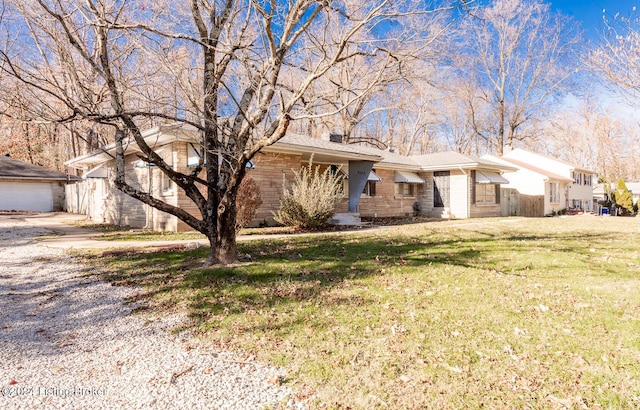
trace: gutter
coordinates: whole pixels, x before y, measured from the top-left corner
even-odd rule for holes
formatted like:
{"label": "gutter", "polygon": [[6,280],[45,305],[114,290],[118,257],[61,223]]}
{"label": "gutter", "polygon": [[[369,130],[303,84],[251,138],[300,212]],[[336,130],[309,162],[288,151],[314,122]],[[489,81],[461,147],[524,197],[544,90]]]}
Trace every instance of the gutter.
{"label": "gutter", "polygon": [[343,159],[352,160],[356,159],[361,160],[369,160],[377,163],[384,159],[382,156],[375,155],[361,154],[320,148],[312,147],[303,147],[296,145],[292,145],[284,143],[277,143],[277,146],[271,145],[263,148],[260,152],[266,152],[292,154],[316,154],[327,155]]}

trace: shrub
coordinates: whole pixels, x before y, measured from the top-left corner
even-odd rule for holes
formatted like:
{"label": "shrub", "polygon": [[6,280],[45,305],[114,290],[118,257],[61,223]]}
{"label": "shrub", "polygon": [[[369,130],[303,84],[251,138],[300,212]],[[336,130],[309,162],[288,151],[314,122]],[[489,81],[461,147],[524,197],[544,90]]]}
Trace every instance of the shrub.
{"label": "shrub", "polygon": [[628,215],[633,214],[633,198],[622,178],[619,178],[617,184],[617,188],[614,193],[615,203],[619,211],[623,215]]}
{"label": "shrub", "polygon": [[256,182],[249,176],[245,176],[239,187],[236,199],[237,203],[236,228],[236,232],[247,226],[254,218],[258,209],[262,203],[261,194],[260,190]]}
{"label": "shrub", "polygon": [[286,186],[286,180],[283,178],[283,193],[280,203],[280,209],[274,215],[274,219],[283,225],[307,229],[317,229],[326,225],[329,218],[333,216],[338,205],[342,200],[342,177],[333,172],[329,167],[321,174],[318,165],[314,168],[311,160],[308,166],[294,171],[294,181],[290,190]]}

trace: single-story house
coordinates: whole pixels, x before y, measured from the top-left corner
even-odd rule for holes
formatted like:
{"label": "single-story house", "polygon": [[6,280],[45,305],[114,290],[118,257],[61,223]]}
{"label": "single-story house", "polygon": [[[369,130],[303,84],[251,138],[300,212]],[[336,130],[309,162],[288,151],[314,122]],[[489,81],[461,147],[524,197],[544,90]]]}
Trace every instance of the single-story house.
{"label": "single-story house", "polygon": [[0,156],[0,210],[31,211],[42,211],[47,212],[64,210],[64,203],[65,185],[71,180],[77,179],[63,173],[4,156]]}
{"label": "single-story house", "polygon": [[[500,185],[509,182],[500,175],[505,171],[515,171],[515,167],[452,152],[415,156],[404,156],[384,150],[298,135],[289,134],[273,145],[266,147],[255,157],[248,173],[260,187],[263,202],[252,224],[274,224],[272,212],[278,210],[284,182],[291,183],[294,178],[293,170],[312,162],[322,167],[334,167],[345,174],[345,200],[338,210],[337,220],[356,221],[360,216],[383,217],[411,215],[415,212],[427,216],[464,218],[500,215]],[[112,144],[94,152],[68,161],[66,165],[83,171],[83,181],[68,189],[67,201],[69,212],[85,213],[97,221],[150,229],[177,231],[189,229],[186,225],[172,216],[154,209],[116,190],[111,180],[115,167],[113,156],[116,147]],[[150,128],[143,133],[145,140],[178,171],[186,173],[199,162],[198,131],[180,124]],[[141,161],[136,154],[141,151],[132,140],[125,151],[126,175],[129,182],[169,203],[183,208],[196,215],[199,209],[160,170]]]}

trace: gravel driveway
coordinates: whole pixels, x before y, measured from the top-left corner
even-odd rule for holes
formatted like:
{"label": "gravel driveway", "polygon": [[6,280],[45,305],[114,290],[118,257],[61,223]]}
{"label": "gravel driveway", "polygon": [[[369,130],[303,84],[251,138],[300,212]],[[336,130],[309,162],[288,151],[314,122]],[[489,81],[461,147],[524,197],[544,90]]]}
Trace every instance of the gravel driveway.
{"label": "gravel driveway", "polygon": [[258,364],[245,363],[230,353],[218,352],[200,347],[192,348],[188,335],[175,335],[169,332],[181,319],[177,317],[156,318],[140,315],[129,315],[133,306],[125,304],[125,299],[138,291],[132,288],[114,287],[84,275],[88,268],[78,265],[61,250],[39,246],[33,238],[51,233],[35,225],[38,221],[14,215],[0,217],[0,384],[2,388],[1,409],[172,409],[233,409],[300,408],[300,404],[292,403],[290,389],[274,382],[284,377],[284,370]]}

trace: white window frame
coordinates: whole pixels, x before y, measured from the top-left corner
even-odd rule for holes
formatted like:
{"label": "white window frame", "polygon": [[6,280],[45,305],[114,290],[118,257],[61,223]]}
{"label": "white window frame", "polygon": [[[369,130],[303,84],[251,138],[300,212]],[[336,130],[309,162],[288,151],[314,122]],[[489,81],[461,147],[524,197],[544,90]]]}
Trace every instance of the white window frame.
{"label": "white window frame", "polygon": [[549,185],[550,189],[549,190],[549,202],[552,204],[559,204],[560,202],[560,192],[559,183],[557,182],[550,182]]}
{"label": "white window frame", "polygon": [[[162,170],[158,169],[160,173],[160,185],[161,195],[164,196],[172,195],[174,191],[175,185],[174,183]],[[166,148],[164,147],[156,152],[161,155],[167,165],[173,168],[173,151],[170,146]]]}

